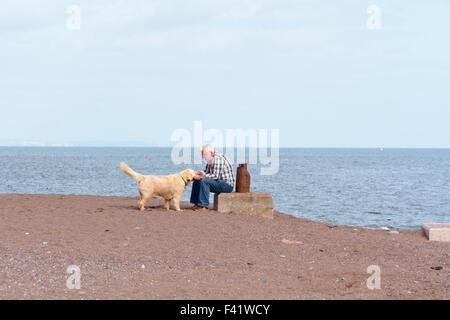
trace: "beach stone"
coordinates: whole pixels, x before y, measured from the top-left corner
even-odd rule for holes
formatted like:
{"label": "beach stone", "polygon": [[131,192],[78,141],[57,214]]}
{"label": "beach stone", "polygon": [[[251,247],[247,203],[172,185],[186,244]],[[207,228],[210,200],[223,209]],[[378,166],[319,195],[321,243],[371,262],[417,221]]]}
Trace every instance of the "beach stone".
{"label": "beach stone", "polygon": [[450,223],[426,223],[422,225],[422,228],[425,234],[429,240],[434,241],[450,242]]}
{"label": "beach stone", "polygon": [[230,193],[214,194],[214,210],[223,213],[231,213],[249,215],[259,216],[272,219],[273,217],[274,200],[272,195],[268,193],[260,192],[239,193],[234,192]]}

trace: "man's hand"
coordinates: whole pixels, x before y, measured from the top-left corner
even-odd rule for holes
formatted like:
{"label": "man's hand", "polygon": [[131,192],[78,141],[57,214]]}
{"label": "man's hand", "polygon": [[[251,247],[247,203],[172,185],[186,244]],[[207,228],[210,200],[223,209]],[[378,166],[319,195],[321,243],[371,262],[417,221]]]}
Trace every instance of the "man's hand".
{"label": "man's hand", "polygon": [[194,180],[200,180],[204,178],[205,178],[205,173],[201,171],[195,171],[194,178],[193,176]]}

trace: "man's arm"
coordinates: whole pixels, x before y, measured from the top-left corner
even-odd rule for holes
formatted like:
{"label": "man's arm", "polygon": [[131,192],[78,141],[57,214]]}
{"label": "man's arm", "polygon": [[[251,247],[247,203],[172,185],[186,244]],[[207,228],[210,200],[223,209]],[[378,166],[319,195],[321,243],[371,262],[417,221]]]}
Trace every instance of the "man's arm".
{"label": "man's arm", "polygon": [[218,158],[214,158],[213,163],[211,163],[211,172],[209,173],[205,173],[205,177],[214,180],[218,180],[220,172],[223,170],[224,164],[224,159],[220,157],[216,157]]}

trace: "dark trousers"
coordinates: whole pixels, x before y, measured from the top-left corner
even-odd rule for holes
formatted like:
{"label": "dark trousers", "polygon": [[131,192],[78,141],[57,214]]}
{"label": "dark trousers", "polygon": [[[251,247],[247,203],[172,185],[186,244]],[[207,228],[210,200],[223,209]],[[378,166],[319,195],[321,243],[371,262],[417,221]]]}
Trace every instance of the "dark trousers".
{"label": "dark trousers", "polygon": [[209,200],[210,192],[219,193],[228,193],[233,191],[233,186],[229,185],[229,184],[222,180],[214,180],[207,178],[199,180],[194,180],[191,193],[190,202],[199,206],[205,207],[209,207]]}

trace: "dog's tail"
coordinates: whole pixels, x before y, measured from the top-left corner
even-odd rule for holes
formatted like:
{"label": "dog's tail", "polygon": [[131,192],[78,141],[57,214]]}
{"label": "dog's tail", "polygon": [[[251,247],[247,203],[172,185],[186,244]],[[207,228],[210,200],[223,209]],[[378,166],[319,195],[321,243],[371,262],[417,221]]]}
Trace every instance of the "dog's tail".
{"label": "dog's tail", "polygon": [[145,178],[144,175],[137,173],[129,167],[123,162],[120,163],[120,168],[124,173],[128,175],[137,182],[139,182],[143,180]]}

